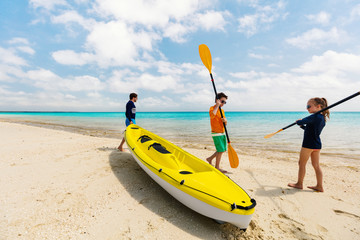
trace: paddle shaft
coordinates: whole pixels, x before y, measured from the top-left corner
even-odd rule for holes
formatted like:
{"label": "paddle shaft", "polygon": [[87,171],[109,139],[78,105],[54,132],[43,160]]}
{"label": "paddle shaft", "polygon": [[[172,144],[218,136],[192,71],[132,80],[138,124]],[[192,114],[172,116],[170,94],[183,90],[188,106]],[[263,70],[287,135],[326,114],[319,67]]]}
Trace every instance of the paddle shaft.
{"label": "paddle shaft", "polygon": [[[217,92],[213,77],[212,73],[210,73],[212,83],[216,98],[217,100]],[[224,127],[227,140],[228,143],[230,143],[230,141],[227,130],[225,123],[223,121],[223,125]],[[223,114],[222,113],[221,107],[219,105],[219,109],[221,116],[221,118],[223,118]]]}
{"label": "paddle shaft", "polygon": [[[337,102],[329,106],[314,113],[312,114],[317,114],[327,110],[338,105],[355,97],[359,95],[360,95],[360,91],[356,93]],[[281,129],[284,130],[296,124],[296,122],[293,123]]]}

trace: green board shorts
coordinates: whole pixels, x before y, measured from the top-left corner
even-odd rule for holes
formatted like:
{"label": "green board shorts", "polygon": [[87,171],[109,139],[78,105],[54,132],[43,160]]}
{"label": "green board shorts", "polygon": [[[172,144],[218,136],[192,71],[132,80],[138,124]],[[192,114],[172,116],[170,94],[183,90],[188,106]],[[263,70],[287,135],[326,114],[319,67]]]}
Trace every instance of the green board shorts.
{"label": "green board shorts", "polygon": [[217,152],[223,152],[227,151],[227,144],[226,137],[224,133],[213,133],[211,134],[214,142],[215,147]]}

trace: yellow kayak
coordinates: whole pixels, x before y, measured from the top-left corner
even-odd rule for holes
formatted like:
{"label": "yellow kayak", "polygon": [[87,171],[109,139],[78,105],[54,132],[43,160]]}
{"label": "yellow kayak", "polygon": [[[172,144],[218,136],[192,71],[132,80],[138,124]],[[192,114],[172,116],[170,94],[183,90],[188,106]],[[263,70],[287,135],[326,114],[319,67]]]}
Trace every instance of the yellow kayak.
{"label": "yellow kayak", "polygon": [[255,209],[256,201],[249,196],[245,191],[228,177],[206,162],[190,154],[179,147],[149,131],[146,130],[137,125],[132,124],[127,127],[125,134],[125,139],[132,155],[145,172],[174,197],[188,207],[201,214],[219,221],[228,222],[245,230],[248,226]]}

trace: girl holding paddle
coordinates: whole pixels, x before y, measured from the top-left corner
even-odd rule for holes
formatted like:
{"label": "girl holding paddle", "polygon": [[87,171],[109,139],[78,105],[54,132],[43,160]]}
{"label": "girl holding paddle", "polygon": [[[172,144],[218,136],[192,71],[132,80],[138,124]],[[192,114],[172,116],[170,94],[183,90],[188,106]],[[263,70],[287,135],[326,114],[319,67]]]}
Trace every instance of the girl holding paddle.
{"label": "girl holding paddle", "polygon": [[[296,121],[296,124],[304,129],[304,136],[301,151],[300,150],[299,165],[298,180],[296,184],[290,183],[287,185],[294,188],[303,189],[303,182],[306,170],[306,164],[310,156],[311,158],[312,165],[316,173],[317,185],[307,187],[316,191],[323,192],[323,175],[321,170],[319,161],[320,159],[320,151],[322,146],[320,136],[321,132],[325,125],[325,123],[330,114],[329,110],[325,110],[320,113],[311,115],[303,119]],[[327,100],[324,98],[311,98],[307,103],[307,109],[309,113],[316,113],[323,109],[327,107]]]}

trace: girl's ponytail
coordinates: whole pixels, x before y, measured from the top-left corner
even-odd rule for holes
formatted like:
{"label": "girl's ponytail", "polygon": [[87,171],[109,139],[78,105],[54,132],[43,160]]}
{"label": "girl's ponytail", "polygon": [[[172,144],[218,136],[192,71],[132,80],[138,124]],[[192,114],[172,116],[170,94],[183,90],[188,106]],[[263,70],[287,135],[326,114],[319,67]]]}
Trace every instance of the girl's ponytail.
{"label": "girl's ponytail", "polygon": [[[313,102],[317,105],[320,105],[322,109],[327,107],[328,105],[327,100],[324,98],[313,98],[310,100],[315,101]],[[324,116],[325,120],[330,119],[330,112],[331,111],[327,110],[320,113]]]}
{"label": "girl's ponytail", "polygon": [[[324,111],[322,113],[325,119],[325,121],[328,119],[330,119],[330,111],[328,110]],[[324,103],[323,108],[327,107],[328,105],[327,100],[324,98],[320,98],[322,99]]]}

